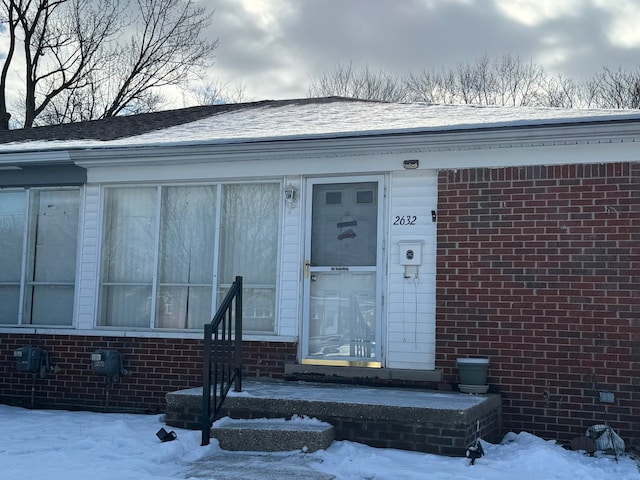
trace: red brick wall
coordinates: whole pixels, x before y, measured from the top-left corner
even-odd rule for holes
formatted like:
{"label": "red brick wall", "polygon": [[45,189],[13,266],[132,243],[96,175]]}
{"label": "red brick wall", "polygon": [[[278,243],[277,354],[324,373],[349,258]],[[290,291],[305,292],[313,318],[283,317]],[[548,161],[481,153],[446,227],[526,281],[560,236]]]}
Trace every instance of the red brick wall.
{"label": "red brick wall", "polygon": [[[527,431],[564,442],[584,433],[588,426],[607,420],[630,445],[640,450],[640,211],[640,164],[617,164],[458,170],[439,173],[436,339],[436,366],[443,369],[446,382],[457,383],[455,358],[472,354],[491,357],[490,379],[492,390],[503,394],[503,418],[506,429]],[[106,380],[90,371],[90,354],[97,349],[115,349],[123,353],[129,374],[112,385],[109,407],[117,410],[164,411],[166,392],[201,385],[201,340],[53,335],[0,334],[0,402],[30,404],[32,377],[15,371],[13,351],[24,344],[46,348],[59,371],[35,382],[35,406],[102,409],[106,405]],[[286,363],[296,361],[295,343],[245,342],[245,375],[281,377]],[[614,391],[616,401],[606,409],[598,398],[599,391]]]}
{"label": "red brick wall", "polygon": [[[25,345],[41,347],[49,353],[52,365],[57,366],[57,371],[35,381],[34,406],[85,409],[107,409],[106,378],[95,374],[91,369],[91,353],[98,349],[112,349],[124,354],[125,367],[129,373],[113,383],[109,392],[108,409],[120,411],[160,412],[166,410],[165,394],[171,391],[202,386],[202,340],[184,339],[99,337],[76,335],[56,335],[0,334],[0,402],[27,406],[31,404],[32,376],[17,371],[13,354],[15,349]],[[292,343],[244,342],[243,353],[245,364],[244,376],[283,377],[284,363],[295,361],[296,345]]]}
{"label": "red brick wall", "polygon": [[[584,433],[588,426],[606,421],[633,447],[640,450],[640,163],[618,163],[614,164],[549,166],[443,171],[439,174],[436,336],[436,367],[443,368],[447,382],[458,383],[454,359],[465,356],[490,356],[490,383],[493,390],[503,394],[503,420],[506,429],[522,430],[564,442]],[[607,408],[599,400],[599,391],[614,391],[616,401]]]}

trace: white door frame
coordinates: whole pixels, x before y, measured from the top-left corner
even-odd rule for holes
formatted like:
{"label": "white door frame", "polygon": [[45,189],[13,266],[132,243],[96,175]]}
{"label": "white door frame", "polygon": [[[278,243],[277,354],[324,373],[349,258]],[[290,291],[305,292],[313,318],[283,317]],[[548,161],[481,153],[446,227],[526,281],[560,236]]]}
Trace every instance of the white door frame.
{"label": "white door frame", "polygon": [[[303,316],[301,324],[301,364],[345,366],[355,366],[379,368],[384,364],[383,354],[384,329],[386,328],[383,312],[384,259],[385,252],[384,231],[385,193],[386,179],[384,175],[361,175],[363,176],[315,177],[305,179],[305,185],[306,199],[305,204],[303,277]],[[375,293],[376,323],[375,342],[375,358],[357,360],[352,358],[341,360],[309,358],[309,327],[311,278],[314,271],[332,270],[332,266],[315,267],[310,265],[311,247],[313,185],[365,183],[363,182],[377,182],[377,234],[376,238]],[[352,267],[356,271],[363,270],[357,267]]]}

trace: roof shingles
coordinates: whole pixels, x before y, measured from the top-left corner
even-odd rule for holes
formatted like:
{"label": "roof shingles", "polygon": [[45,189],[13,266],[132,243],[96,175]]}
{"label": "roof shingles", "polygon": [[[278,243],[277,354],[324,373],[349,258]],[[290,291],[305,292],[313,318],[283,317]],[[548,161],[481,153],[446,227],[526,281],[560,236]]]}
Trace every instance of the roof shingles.
{"label": "roof shingles", "polygon": [[337,97],[329,97],[321,99],[305,99],[273,101],[269,100],[234,104],[221,104],[200,106],[134,115],[112,117],[96,120],[30,128],[0,131],[0,144],[30,141],[53,140],[91,140],[106,141],[130,137],[187,123],[231,111],[267,106],[279,107],[292,104],[325,103],[335,101],[346,101]]}

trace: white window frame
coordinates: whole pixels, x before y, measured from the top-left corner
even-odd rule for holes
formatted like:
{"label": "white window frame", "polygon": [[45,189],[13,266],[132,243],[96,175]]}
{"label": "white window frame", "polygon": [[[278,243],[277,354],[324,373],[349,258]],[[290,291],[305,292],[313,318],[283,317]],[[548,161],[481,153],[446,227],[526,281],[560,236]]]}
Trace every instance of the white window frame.
{"label": "white window frame", "polygon": [[[78,261],[80,250],[80,227],[83,215],[83,188],[79,186],[68,186],[50,187],[45,186],[41,187],[3,188],[0,191],[25,192],[25,211],[22,232],[22,243],[18,308],[18,314],[16,323],[2,323],[0,328],[12,328],[16,327],[25,328],[45,328],[49,329],[74,328],[75,323],[77,303],[78,269]],[[77,199],[78,215],[76,229],[76,238],[75,255],[73,259],[74,271],[73,282],[37,282],[27,279],[27,267],[29,256],[33,257],[35,250],[35,244],[30,237],[30,232],[34,220],[32,214],[32,192],[42,192],[65,191],[73,191],[77,193]],[[72,313],[68,324],[32,323],[31,312],[25,312],[26,302],[25,296],[27,284],[42,286],[50,285],[52,286],[61,285],[73,287],[72,302],[71,309]],[[30,318],[24,320],[27,313]]]}
{"label": "white window frame", "polygon": [[[179,332],[184,335],[200,331],[192,328],[182,329],[159,328],[155,326],[157,316],[156,297],[158,285],[159,247],[160,214],[162,207],[162,189],[167,187],[216,186],[216,214],[213,261],[212,291],[211,306],[211,319],[215,313],[217,306],[217,294],[219,286],[220,239],[223,187],[227,185],[242,184],[274,184],[282,192],[283,179],[280,177],[255,180],[245,179],[241,180],[188,183],[120,184],[101,185],[101,199],[98,260],[96,282],[96,297],[94,321],[94,329],[105,330],[161,332]],[[154,257],[151,311],[149,327],[141,327],[117,325],[118,326],[103,325],[102,286],[103,264],[106,211],[106,190],[121,188],[148,188],[154,186],[157,190],[156,220],[157,219]],[[278,287],[280,276],[282,248],[281,241],[281,225],[283,218],[282,198],[281,192],[278,202],[278,228],[276,266],[273,284],[275,291],[273,310],[274,314],[272,331],[247,331],[245,326],[245,335],[272,337],[278,335],[278,309],[280,292]]]}

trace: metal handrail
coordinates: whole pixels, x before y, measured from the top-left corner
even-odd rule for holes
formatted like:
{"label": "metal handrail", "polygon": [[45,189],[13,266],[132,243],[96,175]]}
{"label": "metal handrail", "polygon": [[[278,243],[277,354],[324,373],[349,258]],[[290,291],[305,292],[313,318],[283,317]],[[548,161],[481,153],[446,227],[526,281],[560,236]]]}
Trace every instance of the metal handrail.
{"label": "metal handrail", "polygon": [[209,444],[211,428],[233,383],[235,392],[240,392],[242,387],[242,278],[238,275],[210,323],[204,326],[203,400],[202,419],[202,446]]}

